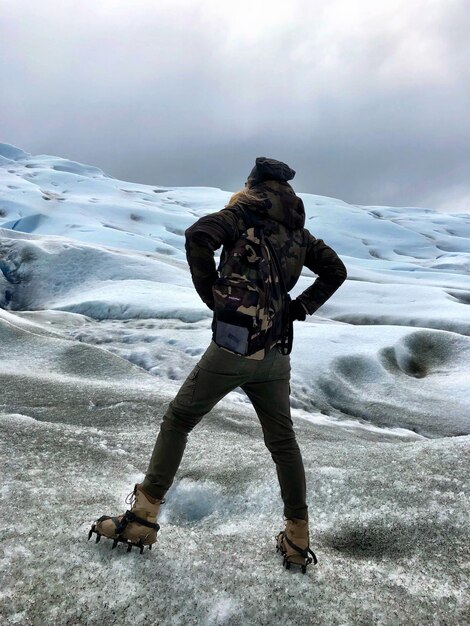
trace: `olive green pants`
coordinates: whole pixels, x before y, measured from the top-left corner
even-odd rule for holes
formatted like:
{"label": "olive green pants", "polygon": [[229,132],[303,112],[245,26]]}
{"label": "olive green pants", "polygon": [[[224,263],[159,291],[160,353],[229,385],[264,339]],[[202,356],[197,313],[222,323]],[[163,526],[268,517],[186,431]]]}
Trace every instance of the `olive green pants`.
{"label": "olive green pants", "polygon": [[143,487],[151,496],[161,499],[172,484],[184,452],[188,435],[204,416],[225,396],[237,387],[241,387],[252,403],[261,423],[265,442],[276,466],[286,518],[307,519],[306,490],[305,474],[301,454],[296,440],[290,413],[290,357],[282,355],[276,348],[272,349],[264,360],[256,361],[237,355],[220,348],[213,341],[183,384],[164,416],[144,482]]}

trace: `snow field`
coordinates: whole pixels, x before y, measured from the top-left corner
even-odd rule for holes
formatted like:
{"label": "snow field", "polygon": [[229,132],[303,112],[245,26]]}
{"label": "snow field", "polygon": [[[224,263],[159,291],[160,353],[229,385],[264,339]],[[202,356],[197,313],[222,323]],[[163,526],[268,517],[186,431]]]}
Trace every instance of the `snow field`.
{"label": "snow field", "polygon": [[152,552],[127,554],[123,548],[111,552],[111,542],[86,543],[89,522],[98,514],[121,511],[124,497],[144,468],[155,432],[155,424],[137,423],[127,414],[124,428],[115,425],[89,427],[41,422],[8,413],[0,419],[3,441],[8,441],[9,457],[1,498],[18,523],[2,528],[3,572],[8,575],[3,586],[4,616],[23,615],[22,623],[102,623],[240,624],[281,624],[293,618],[300,623],[334,624],[355,623],[427,623],[431,612],[436,623],[465,623],[468,578],[462,568],[468,547],[468,497],[461,482],[468,474],[469,437],[404,443],[369,442],[341,437],[334,444],[309,422],[297,423],[310,489],[310,512],[313,529],[312,543],[320,563],[305,576],[296,571],[286,575],[275,552],[273,535],[282,527],[281,504],[272,461],[262,443],[260,429],[253,415],[238,413],[239,427],[225,427],[225,410],[218,409],[193,433],[178,479],[162,509],[160,539]]}

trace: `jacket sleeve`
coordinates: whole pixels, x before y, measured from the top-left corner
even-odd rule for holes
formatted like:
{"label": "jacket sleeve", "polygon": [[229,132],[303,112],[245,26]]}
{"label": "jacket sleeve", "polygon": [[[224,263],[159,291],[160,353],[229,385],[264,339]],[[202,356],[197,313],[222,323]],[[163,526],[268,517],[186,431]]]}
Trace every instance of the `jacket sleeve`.
{"label": "jacket sleeve", "polygon": [[314,238],[306,229],[307,239],[307,250],[304,265],[318,276],[314,283],[309,287],[297,298],[304,306],[309,314],[312,314],[324,304],[344,282],[347,276],[347,269],[334,250],[325,244],[323,240]]}
{"label": "jacket sleeve", "polygon": [[186,255],[195,289],[203,301],[210,309],[214,309],[212,287],[218,276],[213,252],[223,245],[228,245],[238,239],[240,230],[240,217],[235,209],[224,209],[218,212],[208,215],[201,218],[185,231],[186,243]]}

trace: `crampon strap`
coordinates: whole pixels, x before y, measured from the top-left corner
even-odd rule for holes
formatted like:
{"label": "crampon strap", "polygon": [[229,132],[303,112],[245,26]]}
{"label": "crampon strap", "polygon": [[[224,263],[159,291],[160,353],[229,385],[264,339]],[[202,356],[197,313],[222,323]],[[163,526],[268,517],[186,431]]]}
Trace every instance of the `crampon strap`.
{"label": "crampon strap", "polygon": [[159,531],[160,527],[157,523],[151,523],[144,519],[137,516],[131,511],[128,510],[123,516],[119,523],[116,526],[116,531],[119,535],[125,530],[126,526],[130,523],[135,522],[139,524],[153,529],[157,532]]}
{"label": "crampon strap", "polygon": [[284,533],[284,538],[287,544],[293,549],[298,552],[301,556],[307,560],[307,564],[311,564],[313,559],[314,566],[318,563],[316,556],[313,551],[309,548],[303,549],[295,544],[288,538],[286,533]]}

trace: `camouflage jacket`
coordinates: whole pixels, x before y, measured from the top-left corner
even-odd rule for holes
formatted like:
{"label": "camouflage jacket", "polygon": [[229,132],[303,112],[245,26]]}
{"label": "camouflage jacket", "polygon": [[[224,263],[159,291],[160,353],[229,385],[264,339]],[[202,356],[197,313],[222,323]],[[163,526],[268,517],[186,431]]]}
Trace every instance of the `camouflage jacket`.
{"label": "camouflage jacket", "polygon": [[243,213],[247,210],[253,211],[263,226],[264,234],[268,236],[276,251],[282,268],[284,281],[289,292],[294,287],[304,266],[314,272],[319,277],[298,297],[310,315],[326,302],[345,280],[347,275],[346,268],[333,249],[312,235],[304,228],[305,214],[303,203],[287,182],[266,181],[250,187],[250,191],[258,196],[259,202],[247,205],[237,204],[201,218],[186,231],[186,253],[194,285],[203,302],[210,308],[214,308],[212,287],[218,276],[213,252],[223,245],[225,249],[230,248],[246,229]]}

